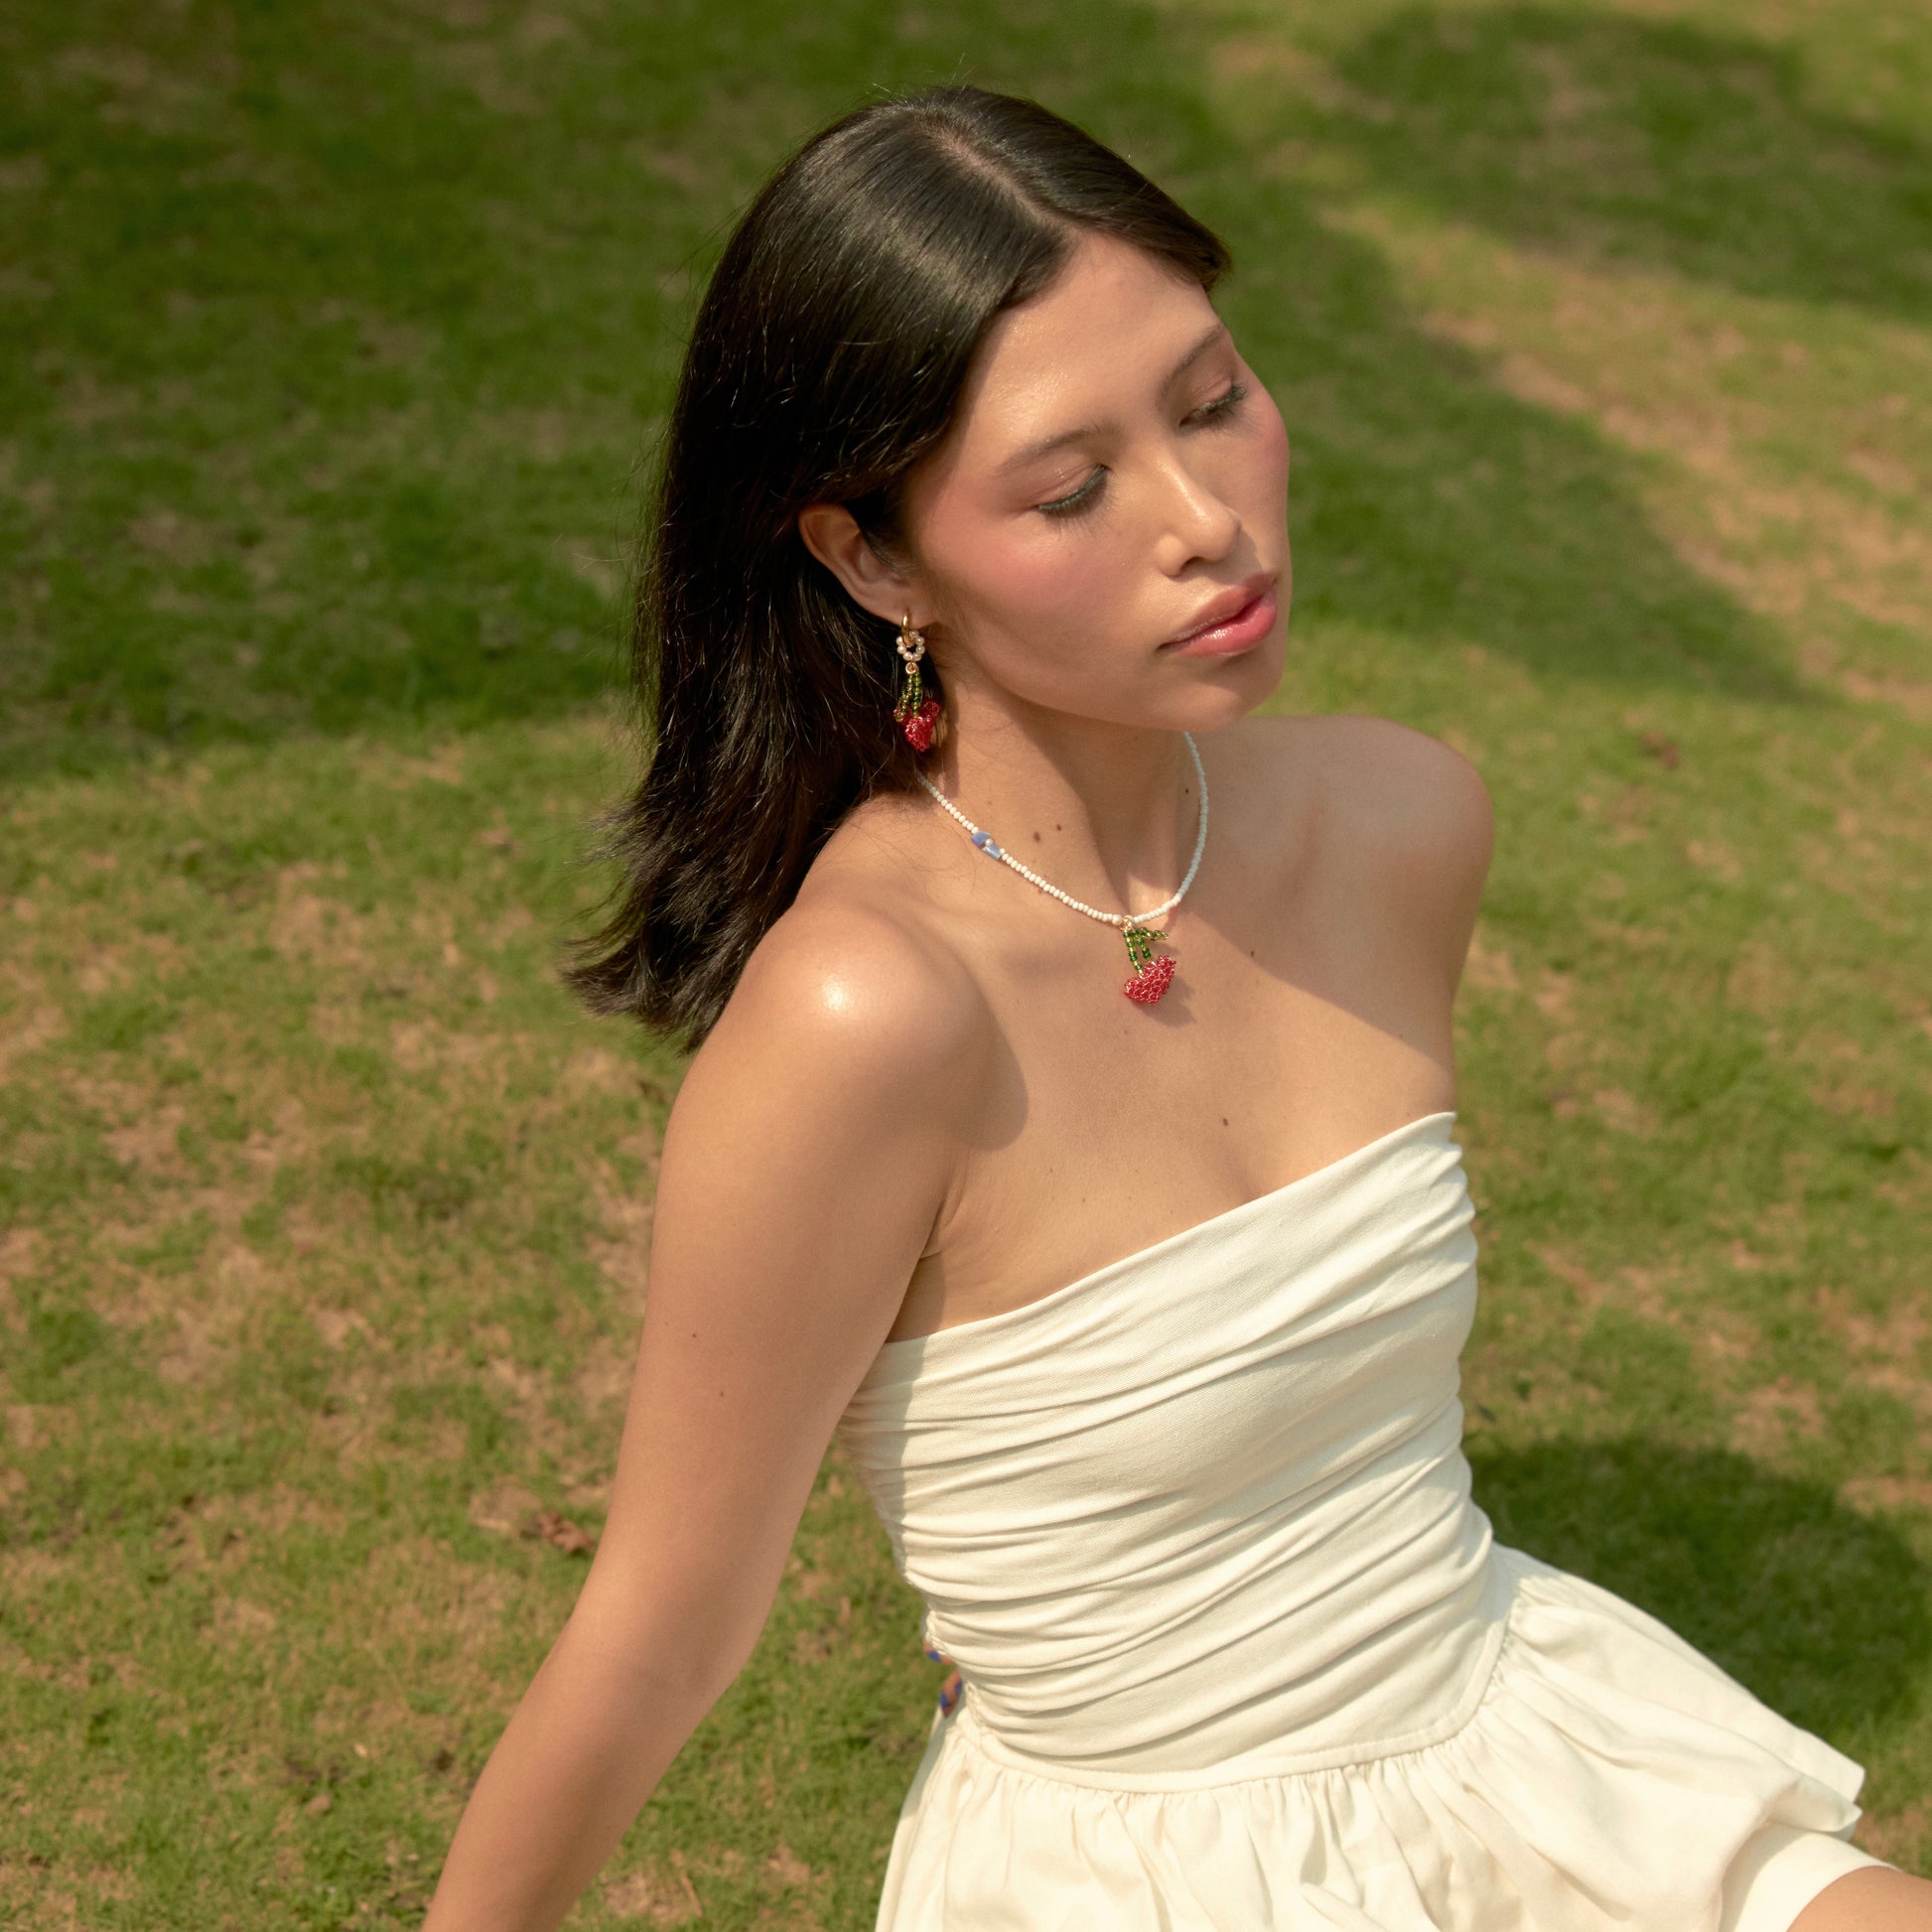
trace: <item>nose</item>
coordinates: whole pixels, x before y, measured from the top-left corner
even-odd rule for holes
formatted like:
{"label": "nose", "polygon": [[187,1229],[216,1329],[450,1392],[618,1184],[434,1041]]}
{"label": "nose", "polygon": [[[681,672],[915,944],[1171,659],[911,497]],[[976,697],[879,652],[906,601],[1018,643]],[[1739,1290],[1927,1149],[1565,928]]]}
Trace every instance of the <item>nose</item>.
{"label": "nose", "polygon": [[1165,523],[1158,547],[1159,561],[1170,574],[1178,575],[1196,561],[1219,562],[1235,547],[1243,526],[1240,514],[1175,453],[1165,465],[1162,512]]}

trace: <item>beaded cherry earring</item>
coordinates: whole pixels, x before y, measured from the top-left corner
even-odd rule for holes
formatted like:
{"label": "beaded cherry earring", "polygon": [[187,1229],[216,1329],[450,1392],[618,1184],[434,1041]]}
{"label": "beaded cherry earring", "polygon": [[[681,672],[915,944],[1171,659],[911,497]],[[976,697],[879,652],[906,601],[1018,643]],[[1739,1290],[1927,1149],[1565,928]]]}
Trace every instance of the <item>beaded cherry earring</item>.
{"label": "beaded cherry earring", "polygon": [[907,684],[904,694],[895,708],[894,717],[916,752],[923,753],[930,748],[941,709],[938,700],[924,696],[918,663],[925,653],[923,633],[911,627],[908,612],[901,621],[897,647],[906,669]]}

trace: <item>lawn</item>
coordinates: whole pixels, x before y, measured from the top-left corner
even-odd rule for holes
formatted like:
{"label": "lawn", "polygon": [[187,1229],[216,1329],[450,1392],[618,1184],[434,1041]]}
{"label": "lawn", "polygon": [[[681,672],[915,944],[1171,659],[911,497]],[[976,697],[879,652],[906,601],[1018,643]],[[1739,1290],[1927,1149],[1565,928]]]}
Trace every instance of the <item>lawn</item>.
{"label": "lawn", "polygon": [[[639,484],[701,278],[736,206],[793,141],[875,88],[961,75],[1038,95],[1123,148],[1228,235],[1240,265],[1222,304],[1294,436],[1298,599],[1281,709],[1379,712],[1439,734],[1477,760],[1498,804],[1499,848],[1461,1007],[1459,1127],[1479,1211],[1483,1300],[1463,1378],[1478,1495],[1504,1537],[1653,1608],[1766,1699],[1869,1766],[1861,1843],[1932,1872],[1932,18],[1916,0],[1711,0],[1424,5],[1385,0],[963,0],[952,7],[409,0],[370,5],[23,0],[0,16],[0,1922],[60,1929],[402,1926],[416,1921],[468,1786],[573,1600],[601,1516],[645,1284],[655,1147],[680,1066],[668,1049],[572,1010],[554,964],[600,888],[587,826],[627,770],[617,641]],[[938,1680],[863,1496],[829,1461],[763,1643],[571,1923],[864,1929]]]}

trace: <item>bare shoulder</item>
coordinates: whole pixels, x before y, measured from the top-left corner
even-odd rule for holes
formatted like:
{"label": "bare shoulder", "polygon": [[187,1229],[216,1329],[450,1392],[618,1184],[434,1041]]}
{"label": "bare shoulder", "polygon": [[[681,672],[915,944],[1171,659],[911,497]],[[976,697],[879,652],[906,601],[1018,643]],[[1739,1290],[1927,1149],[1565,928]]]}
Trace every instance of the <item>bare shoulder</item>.
{"label": "bare shoulder", "polygon": [[1277,761],[1307,793],[1322,820],[1364,838],[1391,861],[1473,869],[1479,878],[1486,872],[1495,839],[1493,807],[1487,785],[1473,762],[1443,740],[1393,720],[1367,715],[1339,714],[1252,720],[1248,723],[1268,729]]}
{"label": "bare shoulder", "polygon": [[799,1035],[868,1064],[880,1061],[906,1072],[922,1060],[945,1066],[976,1044],[987,1011],[975,981],[954,954],[869,882],[840,880],[814,886],[779,917],[753,951],[732,1004],[740,1027]]}
{"label": "bare shoulder", "polygon": [[862,881],[836,881],[803,893],[757,943],[726,1007],[687,1070],[665,1135],[668,1160],[673,1137],[739,1147],[756,1140],[770,1157],[804,1128],[827,1153],[858,1161],[898,1151],[901,1173],[943,1164],[943,1150],[957,1128],[956,1113],[986,1046],[990,1017],[975,983],[956,959]]}
{"label": "bare shoulder", "polygon": [[1492,857],[1496,824],[1489,790],[1474,762],[1439,738],[1393,720],[1367,715],[1337,714],[1247,721],[1267,729],[1286,797],[1298,804],[1315,865],[1346,888],[1347,902],[1381,901],[1386,917],[1448,966],[1451,990],[1459,977]]}

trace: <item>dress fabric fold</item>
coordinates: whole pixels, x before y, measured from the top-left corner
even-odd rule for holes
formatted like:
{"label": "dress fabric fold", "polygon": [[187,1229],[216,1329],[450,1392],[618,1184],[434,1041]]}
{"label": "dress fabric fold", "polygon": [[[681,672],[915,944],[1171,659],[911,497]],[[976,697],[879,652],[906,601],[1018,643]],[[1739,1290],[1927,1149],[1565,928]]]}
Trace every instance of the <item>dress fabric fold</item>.
{"label": "dress fabric fold", "polygon": [[1410,1122],[1314,1173],[1127,1257],[1019,1310],[883,1347],[839,1424],[904,1575],[926,1601],[925,1640],[959,1666],[964,1694],[936,1719],[897,1822],[885,1873],[878,1932],[1784,1932],[1825,1883],[1878,1860],[1851,1845],[1863,1767],[1771,1709],[1659,1619],[1611,1591],[1494,1539],[1462,1454],[1458,1360],[1475,1312],[1477,1243],[1452,1112]]}

